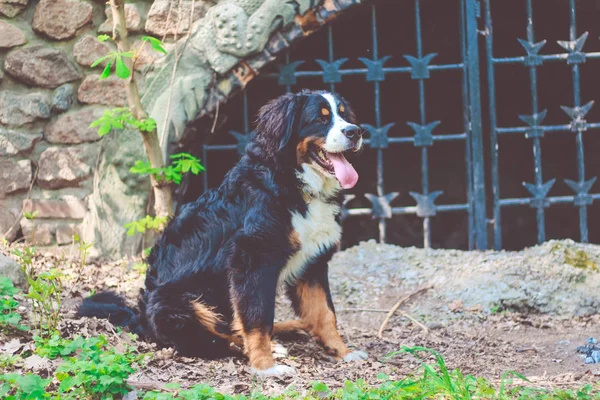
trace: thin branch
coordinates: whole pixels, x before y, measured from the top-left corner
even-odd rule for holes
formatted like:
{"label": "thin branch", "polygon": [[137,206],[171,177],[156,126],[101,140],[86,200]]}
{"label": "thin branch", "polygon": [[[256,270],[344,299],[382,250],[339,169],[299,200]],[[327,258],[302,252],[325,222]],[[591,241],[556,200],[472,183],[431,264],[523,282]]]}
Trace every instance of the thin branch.
{"label": "thin branch", "polygon": [[409,314],[405,312],[401,311],[398,311],[401,315],[412,321],[413,323],[417,325],[426,333],[430,332],[429,331],[429,329],[423,324],[419,321],[417,320]]}
{"label": "thin branch", "polygon": [[336,309],[336,312],[366,312],[383,313],[387,313],[390,311],[386,309],[381,309],[361,308],[346,308],[344,309]]}
{"label": "thin branch", "polygon": [[147,391],[168,391],[172,392],[176,390],[173,389],[165,388],[165,384],[159,382],[149,381],[141,382],[143,381],[137,381],[130,379],[126,380],[127,385],[132,387],[136,389],[139,389]]}
{"label": "thin branch", "polygon": [[[390,321],[395,312],[404,304],[417,295],[426,291],[432,288],[434,286],[430,285],[429,286],[423,287],[408,295],[398,300],[396,304],[391,308],[383,323],[381,325],[378,332],[378,337],[382,339],[383,337],[383,332]],[[415,321],[412,317],[408,318]],[[403,315],[407,317],[407,314]]]}
{"label": "thin branch", "polygon": [[189,20],[189,25],[185,40],[182,45],[180,53],[177,44],[177,33],[182,20],[181,15],[181,2],[179,9],[179,18],[174,34],[175,46],[174,44],[175,59],[169,85],[169,91],[165,116],[160,134],[160,142],[162,149],[164,158],[166,159],[168,136],[168,124],[171,108],[172,95],[176,72],[179,61],[191,36],[192,31],[194,8],[195,10],[195,0],[192,0],[192,2]]}

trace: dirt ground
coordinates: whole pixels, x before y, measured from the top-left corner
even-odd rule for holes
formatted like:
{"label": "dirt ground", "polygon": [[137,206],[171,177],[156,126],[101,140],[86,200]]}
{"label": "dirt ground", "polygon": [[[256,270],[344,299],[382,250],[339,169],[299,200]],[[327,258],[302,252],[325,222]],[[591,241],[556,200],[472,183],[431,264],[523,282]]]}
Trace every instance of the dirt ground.
{"label": "dirt ground", "polygon": [[[416,254],[428,260],[444,257],[457,258],[456,252],[436,253],[367,243],[338,254],[330,266],[333,296],[338,310],[338,326],[349,347],[369,352],[369,361],[353,363],[335,363],[309,337],[302,335],[276,339],[287,348],[289,355],[277,362],[295,367],[298,373],[293,377],[270,379],[261,383],[252,377],[243,355],[213,361],[180,357],[169,349],[157,351],[149,344],[139,344],[140,351],[155,351],[154,360],[130,379],[134,385],[143,388],[156,388],[168,382],[179,382],[184,386],[199,383],[207,383],[227,393],[246,393],[256,389],[266,393],[280,393],[291,388],[303,392],[315,381],[321,381],[333,388],[340,387],[347,380],[363,379],[372,384],[379,383],[378,374],[384,373],[393,378],[401,378],[416,371],[421,363],[407,353],[385,358],[403,346],[421,346],[441,351],[450,369],[458,368],[465,374],[478,375],[499,383],[503,372],[516,371],[526,376],[538,387],[579,387],[585,383],[600,381],[600,364],[586,364],[576,350],[590,337],[600,338],[600,314],[596,311],[581,315],[542,314],[533,309],[528,313],[489,308],[457,298],[452,302],[439,283],[403,304],[389,323],[380,340],[377,332],[388,311],[397,300],[432,282],[420,279],[403,278],[396,282],[389,274],[400,264],[409,268],[398,254],[410,253],[413,260]],[[106,333],[116,345],[125,338],[104,321],[74,319],[74,311],[81,299],[96,291],[110,288],[126,295],[132,306],[143,281],[143,271],[137,259],[125,259],[118,262],[83,266],[48,255],[39,255],[35,261],[37,268],[44,269],[58,265],[66,273],[63,330],[64,335]],[[286,319],[292,316],[287,299],[280,298],[277,307],[277,319]],[[479,262],[482,254],[497,258],[499,253],[475,253]],[[13,339],[0,334],[0,343]],[[362,262],[358,262],[357,252],[362,252]],[[27,337],[20,337],[22,343],[27,341]]]}

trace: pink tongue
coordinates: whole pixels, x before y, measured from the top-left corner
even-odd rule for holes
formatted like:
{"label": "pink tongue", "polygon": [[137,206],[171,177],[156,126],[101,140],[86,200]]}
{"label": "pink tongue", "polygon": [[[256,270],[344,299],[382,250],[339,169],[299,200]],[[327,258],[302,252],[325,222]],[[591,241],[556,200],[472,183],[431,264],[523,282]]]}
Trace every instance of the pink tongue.
{"label": "pink tongue", "polygon": [[333,165],[336,177],[339,181],[343,189],[349,189],[355,186],[358,180],[358,175],[356,171],[352,165],[348,162],[342,153],[328,153],[327,156]]}

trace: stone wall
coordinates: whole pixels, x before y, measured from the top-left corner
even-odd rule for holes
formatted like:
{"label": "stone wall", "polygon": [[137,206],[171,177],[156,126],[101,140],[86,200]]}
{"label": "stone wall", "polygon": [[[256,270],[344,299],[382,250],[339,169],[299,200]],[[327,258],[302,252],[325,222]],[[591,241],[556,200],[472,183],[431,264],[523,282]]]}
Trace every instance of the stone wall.
{"label": "stone wall", "polygon": [[[51,250],[72,251],[74,233],[80,234],[87,243],[95,243],[91,255],[113,258],[136,253],[141,249],[141,237],[127,237],[123,224],[145,216],[150,191],[148,179],[130,174],[128,170],[136,160],[146,158],[138,132],[113,132],[101,139],[89,125],[108,108],[127,105],[123,81],[116,78],[98,80],[103,64],[91,69],[94,60],[116,48],[109,42],[100,43],[96,38],[100,33],[111,33],[112,21],[104,0],[0,0],[0,235],[11,241],[21,237],[28,243]],[[140,46],[142,36],[148,34],[166,40],[169,53],[164,57],[147,46],[135,66],[144,92],[144,105],[157,121],[163,144],[181,140],[186,124],[209,113],[218,102],[223,102],[242,88],[267,64],[294,41],[307,35],[326,23],[339,12],[361,0],[137,0],[126,5],[127,25],[135,48]],[[36,213],[33,220],[24,219],[24,213]]]}
{"label": "stone wall", "polygon": [[[127,105],[122,81],[117,79],[97,80],[103,66],[89,68],[96,59],[115,48],[111,43],[101,43],[95,38],[99,33],[111,33],[112,21],[104,1],[68,0],[0,0],[0,235],[11,241],[21,236],[28,243],[55,249],[72,244],[74,233],[83,234],[87,241],[99,244],[99,252],[118,256],[139,251],[140,239],[127,237],[121,224],[144,215],[149,191],[147,180],[129,176],[127,170],[136,160],[144,158],[143,147],[136,132],[114,132],[101,139],[89,124],[100,116],[106,108]],[[167,33],[167,21],[178,23],[177,2],[161,1],[137,1],[126,5],[127,24],[135,46],[139,45],[141,36],[147,34],[160,37]],[[142,67],[154,61],[161,55],[146,47],[136,66]],[[201,18],[212,2],[196,1],[194,19]],[[33,220],[24,219],[23,212],[36,213]],[[190,26],[188,21],[179,27]]]}

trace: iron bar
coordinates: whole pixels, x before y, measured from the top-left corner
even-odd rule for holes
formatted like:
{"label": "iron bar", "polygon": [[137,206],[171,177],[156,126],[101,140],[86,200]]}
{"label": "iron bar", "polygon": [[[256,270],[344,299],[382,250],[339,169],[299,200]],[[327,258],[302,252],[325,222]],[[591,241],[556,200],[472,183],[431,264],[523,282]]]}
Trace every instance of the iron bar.
{"label": "iron bar", "polygon": [[486,249],[488,245],[487,236],[486,198],[485,187],[485,178],[483,156],[483,147],[480,94],[480,82],[479,61],[477,15],[477,4],[475,0],[466,0],[466,22],[468,77],[469,101],[470,106],[471,142],[473,166],[473,195],[475,208],[474,213],[476,236],[476,247],[481,250]]}
{"label": "iron bar", "polygon": [[[535,135],[532,139],[533,143],[534,171],[535,187],[540,188],[543,184],[541,156],[541,145],[539,136]],[[538,107],[537,84],[537,67],[533,64],[529,66],[530,86],[530,90],[532,102],[532,116],[538,115],[539,111]],[[538,243],[545,241],[545,217],[544,204],[540,203],[535,205],[536,211],[536,217],[538,229]],[[533,17],[532,0],[526,0],[527,24],[527,40],[531,43],[535,43],[534,34]],[[537,128],[537,122],[534,122],[534,129]]]}
{"label": "iron bar", "polygon": [[[474,250],[476,239],[475,222],[474,215],[475,203],[473,193],[473,165],[471,151],[472,151],[470,138],[467,132],[457,135],[448,135],[451,136],[459,136],[465,140],[465,155],[467,186],[468,214],[468,246],[469,250]],[[461,92],[463,104],[463,119],[465,132],[470,131],[470,115],[468,85],[468,72],[466,64],[463,63],[461,68],[462,78]],[[467,45],[466,40],[466,24],[465,5],[463,1],[459,1],[460,39],[461,59],[466,61],[466,49]],[[433,135],[434,144],[437,139],[437,135]]]}
{"label": "iron bar", "polygon": [[494,248],[499,251],[502,246],[502,234],[501,219],[500,196],[499,161],[499,151],[498,138],[499,130],[497,126],[496,113],[496,103],[495,80],[493,57],[493,29],[491,15],[491,7],[490,0],[485,0],[485,15],[486,43],[486,51],[488,91],[490,129],[490,137],[491,151],[490,156],[491,160],[491,176],[493,203],[493,214]]}
{"label": "iron bar", "polygon": [[[578,124],[576,135],[578,178],[579,187],[585,185],[585,170],[584,157],[583,134],[583,127]],[[573,86],[573,107],[581,107],[580,84],[580,78],[579,63],[571,63]],[[580,202],[579,208],[580,242],[588,242],[587,210],[587,206],[585,202]],[[576,19],[575,4],[574,0],[570,0],[569,4],[570,8],[570,19],[569,40],[574,42],[577,38],[576,31]]]}

